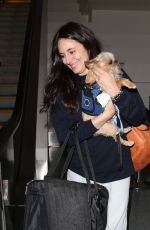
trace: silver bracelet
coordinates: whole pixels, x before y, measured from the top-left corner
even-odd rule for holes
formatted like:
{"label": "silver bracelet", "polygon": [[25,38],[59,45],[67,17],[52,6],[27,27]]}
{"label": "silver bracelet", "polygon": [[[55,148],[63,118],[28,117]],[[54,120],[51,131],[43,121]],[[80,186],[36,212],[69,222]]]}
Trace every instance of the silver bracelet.
{"label": "silver bracelet", "polygon": [[121,89],[118,94],[116,96],[112,97],[111,98],[113,103],[115,103],[120,97],[123,93],[123,91]]}

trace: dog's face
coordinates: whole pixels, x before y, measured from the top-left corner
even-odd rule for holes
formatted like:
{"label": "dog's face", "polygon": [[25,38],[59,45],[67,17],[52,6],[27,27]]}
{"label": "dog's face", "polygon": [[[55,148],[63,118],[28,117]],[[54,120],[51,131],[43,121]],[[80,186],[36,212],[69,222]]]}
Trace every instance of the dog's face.
{"label": "dog's face", "polygon": [[93,75],[94,75],[92,69],[94,65],[96,65],[100,68],[101,68],[106,71],[112,71],[114,74],[119,71],[118,68],[118,64],[115,60],[115,58],[113,54],[109,52],[103,52],[101,53],[95,58],[91,60],[85,62],[85,66],[89,69],[86,79],[86,83],[91,84],[95,82],[95,79]]}

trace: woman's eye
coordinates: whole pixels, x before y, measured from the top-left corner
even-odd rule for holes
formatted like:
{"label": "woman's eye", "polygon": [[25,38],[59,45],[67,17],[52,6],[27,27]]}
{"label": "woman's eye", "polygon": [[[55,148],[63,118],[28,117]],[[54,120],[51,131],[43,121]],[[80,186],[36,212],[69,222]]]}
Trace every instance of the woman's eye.
{"label": "woman's eye", "polygon": [[70,55],[71,54],[75,53],[74,49],[73,51],[70,51]]}

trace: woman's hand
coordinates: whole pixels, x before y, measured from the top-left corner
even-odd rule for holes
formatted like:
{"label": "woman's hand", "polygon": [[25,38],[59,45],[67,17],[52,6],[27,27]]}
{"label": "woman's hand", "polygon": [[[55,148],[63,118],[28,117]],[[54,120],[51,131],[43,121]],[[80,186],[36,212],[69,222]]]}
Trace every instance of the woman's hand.
{"label": "woman's hand", "polygon": [[107,72],[101,68],[96,66],[95,64],[92,69],[92,71],[93,71],[96,82],[99,84],[102,89],[112,97],[116,96],[119,92],[120,90],[117,85],[116,82],[116,81],[112,72],[111,71]]}
{"label": "woman's hand", "polygon": [[109,120],[114,116],[115,112],[116,112],[115,107],[112,101],[113,100],[109,100],[105,107],[103,114],[106,114],[108,116],[108,120]]}
{"label": "woman's hand", "polygon": [[116,111],[115,112],[115,107],[111,100],[109,100],[104,110],[104,112],[99,115],[95,117],[91,120],[94,126],[98,129],[99,129],[108,121],[113,117]]}

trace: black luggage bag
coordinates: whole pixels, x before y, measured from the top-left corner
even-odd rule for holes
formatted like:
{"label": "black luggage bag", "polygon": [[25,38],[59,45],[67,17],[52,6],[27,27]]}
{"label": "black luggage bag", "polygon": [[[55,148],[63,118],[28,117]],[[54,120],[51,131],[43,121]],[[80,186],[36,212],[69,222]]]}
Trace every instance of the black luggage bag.
{"label": "black luggage bag", "polygon": [[[107,218],[107,214],[108,192],[106,188],[96,183],[95,176],[87,146],[87,142],[85,140],[85,147],[86,151],[87,159],[94,183],[91,183],[89,179],[89,174],[84,162],[78,138],[75,131],[74,133],[76,146],[79,156],[82,168],[84,172],[86,178],[87,184],[82,183],[74,182],[63,179],[52,178],[53,174],[54,175],[64,151],[65,147],[70,135],[73,133],[71,129],[60,151],[59,159],[55,162],[54,167],[51,167],[47,175],[44,180],[36,180],[32,181],[27,185],[26,196],[26,202],[24,222],[24,226],[23,230],[104,230],[106,226]],[[71,157],[73,149],[71,149],[62,172],[62,177],[63,177]]]}

